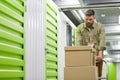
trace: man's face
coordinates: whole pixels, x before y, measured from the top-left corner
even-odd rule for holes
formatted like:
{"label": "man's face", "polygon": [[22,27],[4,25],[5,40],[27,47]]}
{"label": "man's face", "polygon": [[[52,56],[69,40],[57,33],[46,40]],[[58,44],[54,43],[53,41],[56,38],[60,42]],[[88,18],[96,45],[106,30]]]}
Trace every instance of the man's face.
{"label": "man's face", "polygon": [[95,17],[93,16],[85,16],[85,22],[87,27],[91,27],[93,25]]}

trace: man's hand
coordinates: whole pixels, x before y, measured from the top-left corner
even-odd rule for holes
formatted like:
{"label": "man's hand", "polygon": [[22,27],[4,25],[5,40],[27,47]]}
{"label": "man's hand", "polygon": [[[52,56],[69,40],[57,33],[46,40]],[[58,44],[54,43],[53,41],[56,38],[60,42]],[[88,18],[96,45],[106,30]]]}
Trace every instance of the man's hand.
{"label": "man's hand", "polygon": [[100,56],[96,56],[96,61],[100,62],[101,60],[102,62],[102,57]]}
{"label": "man's hand", "polygon": [[101,49],[98,54],[98,56],[96,56],[96,61],[101,62],[103,58],[103,51]]}

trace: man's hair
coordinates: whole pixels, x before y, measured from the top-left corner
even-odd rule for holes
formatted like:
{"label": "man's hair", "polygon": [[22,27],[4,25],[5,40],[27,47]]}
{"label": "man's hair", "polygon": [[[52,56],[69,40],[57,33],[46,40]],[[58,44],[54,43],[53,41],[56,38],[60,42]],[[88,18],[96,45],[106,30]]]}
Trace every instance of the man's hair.
{"label": "man's hair", "polygon": [[89,9],[85,12],[85,16],[94,16],[95,14],[94,10],[90,9]]}

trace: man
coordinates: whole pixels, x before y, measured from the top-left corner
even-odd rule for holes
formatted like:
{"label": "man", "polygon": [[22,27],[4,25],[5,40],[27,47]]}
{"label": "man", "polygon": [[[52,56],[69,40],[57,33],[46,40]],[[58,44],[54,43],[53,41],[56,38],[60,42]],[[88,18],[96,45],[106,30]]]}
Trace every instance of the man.
{"label": "man", "polygon": [[86,11],[85,14],[85,22],[79,25],[77,29],[77,45],[88,45],[95,49],[96,49],[96,56],[97,54],[96,59],[97,63],[96,64],[98,67],[99,77],[101,77],[102,73],[102,66],[103,52],[105,49],[105,44],[106,46],[105,39],[105,32],[104,28],[102,24],[96,21],[95,20],[95,14],[94,10],[90,9]]}

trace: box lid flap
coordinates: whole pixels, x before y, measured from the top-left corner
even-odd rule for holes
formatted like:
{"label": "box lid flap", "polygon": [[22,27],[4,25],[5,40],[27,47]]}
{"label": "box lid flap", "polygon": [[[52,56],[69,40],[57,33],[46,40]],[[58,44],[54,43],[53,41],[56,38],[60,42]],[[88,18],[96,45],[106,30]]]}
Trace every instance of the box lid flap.
{"label": "box lid flap", "polygon": [[91,50],[93,49],[89,46],[67,46],[66,48],[65,46],[65,51],[72,51],[76,50],[81,51],[87,50]]}

